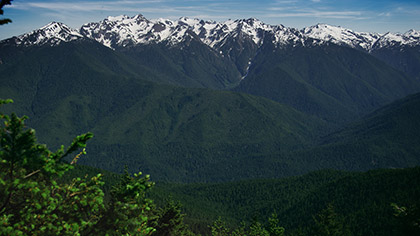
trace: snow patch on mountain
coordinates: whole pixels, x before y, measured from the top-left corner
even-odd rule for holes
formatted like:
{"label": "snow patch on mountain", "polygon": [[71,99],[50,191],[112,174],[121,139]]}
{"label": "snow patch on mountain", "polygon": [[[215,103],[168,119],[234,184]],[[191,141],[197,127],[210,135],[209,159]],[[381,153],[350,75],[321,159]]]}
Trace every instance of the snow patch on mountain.
{"label": "snow patch on mountain", "polygon": [[375,33],[361,33],[355,32],[351,30],[340,27],[323,24],[317,24],[317,25],[309,27],[304,28],[301,32],[308,37],[315,39],[319,39],[318,43],[322,44],[326,42],[329,42],[340,45],[346,45],[355,48],[361,48],[366,50],[370,50],[375,42],[380,38],[380,35]]}
{"label": "snow patch on mountain", "polygon": [[273,43],[284,45],[303,41],[303,37],[297,30],[279,25],[268,25],[254,18],[237,20],[228,20],[224,22],[206,21],[198,19],[192,19],[185,17],[175,20],[162,19],[148,20],[142,16],[138,15],[131,18],[126,16],[122,16],[109,18],[97,23],[91,23],[83,25],[80,32],[85,36],[112,48],[119,46],[125,47],[130,45],[156,43],[165,42],[172,45],[178,44],[189,37],[197,36],[203,43],[213,48],[221,48],[228,38],[234,38],[244,36],[252,40],[256,45],[260,46],[264,40],[265,34],[269,33],[274,35],[275,39]]}
{"label": "snow patch on mountain", "polygon": [[14,37],[10,40],[14,41],[18,45],[23,45],[27,46],[32,45],[43,45],[45,44],[58,45],[62,42],[67,42],[83,38],[83,37],[78,30],[73,29],[62,23],[52,22],[47,25],[39,29],[23,35]]}
{"label": "snow patch on mountain", "polygon": [[413,30],[411,30],[403,34],[397,34],[387,33],[382,36],[378,41],[375,46],[377,48],[387,47],[400,46],[416,46],[420,45],[420,32]]}
{"label": "snow patch on mountain", "polygon": [[420,45],[420,32],[413,30],[411,30],[403,34],[396,34],[388,32],[384,34],[360,32],[355,32],[349,29],[344,28],[325,24],[317,24],[317,25],[305,28],[301,32],[309,38],[318,39],[318,44],[323,44],[328,42],[340,45],[344,45],[349,46],[355,48],[360,48],[369,51],[376,49],[385,47],[400,46],[408,45],[409,46],[416,46]]}
{"label": "snow patch on mountain", "polygon": [[401,46],[405,45],[414,46],[420,45],[420,32],[412,30],[402,34],[388,33],[384,34],[357,32],[342,27],[323,24],[319,24],[299,30],[281,25],[269,25],[257,19],[228,20],[223,22],[207,21],[182,17],[177,20],[159,19],[149,20],[140,14],[132,17],[124,15],[107,18],[101,21],[84,24],[79,30],[75,30],[61,23],[53,22],[37,30],[8,40],[20,45],[41,45],[47,43],[54,45],[84,38],[92,39],[110,48],[127,47],[140,44],[163,43],[170,45],[176,45],[190,38],[195,38],[212,48],[219,50],[229,39],[248,38],[258,46],[262,45],[268,37],[275,46],[300,45],[309,46],[331,43],[347,46],[368,51],[382,47]]}
{"label": "snow patch on mountain", "polygon": [[125,46],[139,44],[166,42],[173,45],[181,42],[187,38],[188,34],[192,32],[204,43],[213,48],[220,44],[229,37],[237,37],[241,35],[245,35],[251,39],[255,44],[259,45],[262,43],[264,32],[271,32],[277,35],[276,39],[280,42],[285,39],[289,41],[290,37],[288,32],[290,29],[283,27],[267,25],[257,19],[237,20],[234,21],[230,20],[223,22],[206,21],[184,17],[175,21],[164,19],[149,20],[139,15],[131,18],[126,16],[110,17],[98,23],[91,23],[83,25],[80,32],[87,37],[95,40],[109,47],[113,48],[117,46]]}

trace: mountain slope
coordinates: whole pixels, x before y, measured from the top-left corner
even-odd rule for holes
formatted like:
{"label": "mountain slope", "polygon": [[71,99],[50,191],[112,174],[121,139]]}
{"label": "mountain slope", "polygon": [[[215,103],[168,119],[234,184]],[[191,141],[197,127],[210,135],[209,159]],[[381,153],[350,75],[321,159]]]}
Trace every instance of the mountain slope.
{"label": "mountain slope", "polygon": [[[267,43],[281,47],[306,46],[304,47],[320,46],[332,43],[338,45],[354,48],[371,54],[410,75],[418,78],[420,72],[417,59],[414,64],[408,60],[404,60],[405,56],[410,54],[419,55],[416,49],[420,44],[420,33],[414,30],[401,34],[388,33],[384,34],[357,32],[345,28],[324,24],[319,24],[298,30],[280,25],[269,25],[254,18],[235,20],[230,20],[223,22],[207,21],[183,17],[177,20],[160,19],[150,20],[140,14],[132,17],[126,16],[109,17],[99,22],[87,23],[77,30],[60,23],[53,22],[48,25],[30,33],[4,40],[0,43],[7,43],[26,46],[35,45],[57,45],[61,42],[67,42],[83,38],[94,40],[113,49],[127,48],[140,45],[163,44],[169,47],[177,45],[189,40],[194,39],[219,53],[232,59],[242,76],[246,74],[243,70],[247,68],[249,60],[256,54],[243,54],[246,58],[235,58],[243,51],[256,53],[255,49]],[[244,47],[243,41],[248,41]],[[271,38],[270,42],[264,39]]]}
{"label": "mountain slope", "polygon": [[[118,51],[110,49],[93,40],[82,38],[76,40],[71,40],[51,47],[48,43],[34,46],[23,46],[14,44],[11,39],[0,44],[0,64],[3,68],[11,66],[17,69],[20,65],[20,60],[34,60],[35,63],[44,63],[43,67],[49,67],[48,71],[59,70],[60,66],[55,59],[63,60],[63,55],[74,54],[78,53],[77,60],[81,60],[88,64],[97,64],[97,66],[102,67],[101,72],[140,77],[142,79],[160,83],[176,85],[187,87],[202,87],[218,89],[237,83],[240,79],[241,75],[230,60],[226,59],[195,39],[190,39],[179,44],[175,47],[169,48],[163,45],[139,45],[128,50],[123,49]],[[78,73],[78,68],[72,68],[72,70],[59,72],[65,74]],[[57,40],[54,37],[51,41]],[[19,68],[20,71],[26,68]],[[53,56],[48,56],[49,52]],[[66,63],[72,63],[67,60]]]}
{"label": "mountain slope", "polygon": [[[138,19],[110,19],[107,28],[102,24],[92,26],[96,35],[80,34],[58,23],[21,37],[0,42],[0,96],[13,98],[16,102],[13,110],[32,116],[31,123],[40,133],[43,141],[56,145],[69,142],[70,137],[91,130],[100,136],[93,142],[90,149],[98,156],[84,160],[89,164],[111,170],[122,170],[115,163],[128,164],[134,171],[140,168],[153,173],[160,179],[173,179],[181,181],[217,181],[258,177],[277,177],[295,175],[326,167],[359,170],[381,167],[408,166],[419,163],[413,155],[418,151],[406,151],[407,146],[393,146],[394,153],[404,153],[395,160],[374,150],[377,144],[352,143],[352,135],[347,141],[327,144],[313,148],[314,140],[320,135],[405,95],[420,91],[420,82],[412,78],[359,50],[314,38],[307,37],[301,32],[281,26],[268,26],[255,19],[231,21],[220,23],[181,19],[176,23],[167,21],[161,28],[139,16]],[[157,38],[146,43],[130,43],[124,46],[125,27],[144,36],[151,32],[169,30],[168,38]],[[233,92],[178,88],[170,85],[219,89],[226,89],[238,86],[234,90],[266,97],[281,103],[262,98]],[[107,38],[110,32],[108,47],[94,38]],[[141,31],[143,22],[149,27],[152,31]],[[171,44],[172,36],[179,40]],[[307,146],[313,149],[303,151]],[[139,37],[136,42],[146,39]]]}
{"label": "mountain slope", "polygon": [[[3,64],[8,64],[12,57],[24,52],[35,52],[32,47],[54,50],[59,44],[84,45],[88,42],[97,49],[87,56],[86,63],[100,63],[107,58],[116,62],[117,66],[107,64],[103,71],[108,71],[110,66],[117,74],[129,75],[156,82],[187,87],[196,87],[218,89],[230,89],[265,97],[291,106],[303,112],[317,116],[336,125],[342,124],[376,109],[383,105],[402,97],[420,91],[420,80],[406,76],[387,65],[360,51],[378,50],[393,45],[404,45],[411,48],[418,42],[414,32],[400,37],[382,36],[375,34],[363,34],[340,28],[326,25],[319,25],[299,31],[282,26],[271,26],[255,19],[229,21],[221,23],[184,18],[175,21],[163,20],[149,20],[140,15],[133,17],[110,17],[101,22],[84,25],[79,33],[58,22],[25,35],[3,41],[0,46],[4,52],[0,53],[0,58]],[[417,60],[413,60],[405,71],[416,67]],[[417,73],[415,68],[411,73]],[[104,45],[103,50],[98,46]],[[359,51],[348,47],[358,48]],[[107,47],[114,49],[112,52]]]}
{"label": "mountain slope", "polygon": [[376,49],[371,52],[372,55],[394,67],[404,72],[408,75],[420,81],[420,45],[415,46],[405,45],[395,45],[388,47],[383,47]]}
{"label": "mountain slope", "polygon": [[[270,100],[242,94],[225,91],[214,91],[206,89],[189,89],[155,84],[142,79],[133,68],[128,67],[125,56],[93,41],[73,41],[52,48],[47,45],[22,49],[19,53],[11,49],[0,51],[5,63],[0,66],[1,95],[15,100],[15,104],[6,109],[31,116],[28,124],[37,130],[40,140],[56,148],[59,144],[68,143],[72,137],[90,130],[97,135],[89,145],[89,157],[80,162],[110,170],[119,171],[126,165],[130,166],[130,171],[143,170],[152,174],[158,179],[168,179],[179,181],[216,181],[245,178],[256,176],[274,176],[283,175],[271,167],[283,165],[270,158],[265,158],[267,153],[281,153],[311,144],[313,139],[325,124],[317,119]],[[149,76],[150,71],[146,68],[141,71],[144,77]],[[264,167],[259,169],[254,166]]]}
{"label": "mountain slope", "polygon": [[330,135],[324,138],[324,143],[318,147],[297,153],[296,158],[310,162],[308,165],[316,166],[320,163],[318,168],[328,168],[352,170],[365,170],[373,168],[396,168],[419,165],[420,161],[419,157],[420,149],[418,144],[420,141],[418,135],[420,131],[417,124],[420,119],[420,94],[416,94],[393,103],[383,108],[376,111],[358,122],[354,123],[341,131]]}
{"label": "mountain slope", "polygon": [[133,62],[146,67],[154,73],[159,78],[152,81],[168,84],[176,85],[186,87],[222,89],[233,85],[239,82],[241,75],[237,68],[231,60],[225,58],[196,39],[190,39],[172,47],[168,47],[163,44],[137,45],[130,48],[125,48],[118,50]]}
{"label": "mountain slope", "polygon": [[248,74],[234,90],[248,93],[269,98],[276,101],[290,105],[303,112],[316,115],[330,122],[343,123],[374,110],[389,102],[420,90],[420,83],[370,56],[354,49],[333,45],[323,45],[310,48],[306,47],[297,47],[278,49],[265,45],[253,60]]}
{"label": "mountain slope", "polygon": [[357,49],[368,53],[387,63],[395,68],[404,72],[408,75],[414,78],[420,79],[420,71],[419,63],[420,53],[419,49],[420,45],[420,32],[413,30],[411,30],[403,34],[396,34],[388,32],[384,34],[372,33],[365,33],[355,32],[349,29],[323,24],[319,24],[314,26],[304,28],[301,32],[309,38],[318,39],[316,43],[320,45],[328,43],[332,43]]}
{"label": "mountain slope", "polygon": [[[101,153],[101,157],[114,156],[120,156],[119,163],[129,164],[131,169],[135,166],[155,175],[160,179],[187,181],[216,181],[233,179],[250,178],[257,176],[275,176],[284,174],[275,172],[275,166],[283,166],[281,160],[266,158],[265,153],[282,153],[292,149],[300,148],[311,143],[312,136],[316,133],[316,122],[310,118],[293,110],[270,101],[246,95],[226,92],[217,92],[205,90],[163,89],[156,88],[151,95],[138,101],[123,114],[108,117],[97,124],[92,131],[102,138],[99,143],[93,142],[90,146],[93,153]],[[115,168],[115,163],[88,162],[98,167],[110,169]],[[120,120],[125,122],[119,125]]]}
{"label": "mountain slope", "polygon": [[52,22],[40,28],[29,33],[1,41],[2,44],[6,43],[7,44],[25,46],[42,45],[47,44],[52,46],[56,46],[64,42],[68,42],[77,40],[85,38],[80,34],[78,30],[73,29],[62,23],[58,22]]}

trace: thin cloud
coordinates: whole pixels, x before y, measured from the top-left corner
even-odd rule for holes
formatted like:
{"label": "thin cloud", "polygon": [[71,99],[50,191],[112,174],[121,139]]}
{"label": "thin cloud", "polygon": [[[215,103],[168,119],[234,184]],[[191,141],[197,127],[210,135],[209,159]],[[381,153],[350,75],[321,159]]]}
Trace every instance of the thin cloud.
{"label": "thin cloud", "polygon": [[[210,2],[206,5],[200,4],[192,6],[191,5],[179,6],[173,5],[173,1],[163,0],[149,0],[143,1],[121,0],[120,1],[106,2],[101,1],[87,2],[21,2],[12,6],[16,9],[23,10],[29,10],[38,9],[46,11],[40,14],[52,16],[56,14],[53,12],[66,15],[70,13],[74,15],[83,12],[112,12],[119,12],[152,13],[154,16],[158,14],[167,17],[164,15],[171,14],[188,15],[192,14],[197,15],[213,15],[218,18],[222,15],[234,12],[243,12],[243,9],[236,10],[231,10],[239,7],[238,3],[229,3],[225,4],[213,2]],[[208,14],[212,12],[216,14]]]}
{"label": "thin cloud", "polygon": [[27,10],[36,8],[53,11],[64,11],[62,10],[71,11],[124,11],[133,11],[132,7],[126,6],[129,5],[140,6],[148,4],[168,2],[164,0],[158,0],[136,1],[127,1],[123,0],[121,1],[105,2],[101,1],[89,2],[20,2],[10,6],[16,9]]}
{"label": "thin cloud", "polygon": [[390,17],[393,15],[389,12],[382,12],[384,13],[379,13],[378,16],[381,16]]}
{"label": "thin cloud", "polygon": [[285,12],[268,14],[268,17],[309,17],[326,18],[347,19],[361,19],[366,17],[363,17],[363,13],[358,11],[304,11],[302,12],[289,12],[291,13]]}
{"label": "thin cloud", "polygon": [[266,9],[269,11],[287,11],[292,10],[296,10],[299,8],[293,7],[270,7]]}
{"label": "thin cloud", "polygon": [[274,2],[276,3],[274,4],[280,4],[278,5],[287,4],[295,4],[299,2],[298,0],[279,0]]}

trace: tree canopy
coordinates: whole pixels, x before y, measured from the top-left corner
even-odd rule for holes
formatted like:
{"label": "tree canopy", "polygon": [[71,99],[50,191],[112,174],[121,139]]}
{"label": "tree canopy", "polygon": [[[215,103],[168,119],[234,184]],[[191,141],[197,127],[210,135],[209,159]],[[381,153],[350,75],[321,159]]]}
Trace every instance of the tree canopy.
{"label": "tree canopy", "polygon": [[[0,5],[0,15],[3,15],[4,13],[3,7],[6,5],[11,5],[11,2],[14,0],[1,0]],[[7,24],[12,22],[11,19],[5,18],[1,19],[0,20],[0,25]]]}
{"label": "tree canopy", "polygon": [[[152,202],[145,197],[145,192],[154,185],[149,181],[149,176],[142,177],[140,172],[132,176],[127,173],[121,177],[121,182],[111,191],[111,199],[105,204],[104,193],[101,187],[104,183],[101,174],[88,178],[74,178],[69,182],[60,180],[73,166],[85,151],[86,143],[94,134],[88,133],[76,137],[66,150],[63,145],[57,152],[50,151],[46,145],[38,144],[36,138],[34,130],[26,127],[24,122],[28,117],[19,117],[15,114],[9,115],[0,114],[0,118],[5,121],[0,128],[0,226],[0,235],[127,235],[149,235],[155,230],[147,224]],[[74,155],[71,163],[64,162],[64,157]],[[12,102],[11,100],[1,100],[0,105]]]}

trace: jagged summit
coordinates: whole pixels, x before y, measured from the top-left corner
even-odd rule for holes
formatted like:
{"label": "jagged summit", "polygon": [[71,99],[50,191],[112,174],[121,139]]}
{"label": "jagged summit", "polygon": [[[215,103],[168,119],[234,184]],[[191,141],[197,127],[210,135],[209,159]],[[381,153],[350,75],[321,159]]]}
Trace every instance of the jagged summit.
{"label": "jagged summit", "polygon": [[334,26],[326,24],[317,24],[317,25],[305,28],[300,31],[305,35],[310,38],[319,39],[319,43],[329,42],[341,45],[347,45],[354,48],[361,48],[366,50],[370,50],[375,42],[380,38],[380,35],[376,33],[363,33],[355,32],[349,29],[343,28],[339,26]]}
{"label": "jagged summit", "polygon": [[62,23],[58,22],[52,22],[39,29],[23,35],[9,39],[9,41],[13,41],[18,45],[42,45],[48,43],[52,45],[57,45],[63,42],[67,42],[83,38],[84,36],[81,35],[78,30],[73,29]]}
{"label": "jagged summit", "polygon": [[[91,23],[83,25],[80,32],[85,36],[95,40],[111,48],[128,46],[138,44],[144,44],[165,42],[169,44],[176,44],[186,39],[192,31],[203,42],[211,47],[216,47],[221,45],[227,38],[245,35],[251,38],[257,45],[261,44],[265,33],[269,32],[276,35],[276,43],[286,44],[283,40],[289,40],[291,36],[297,40],[295,33],[290,29],[283,26],[274,26],[268,25],[254,18],[235,20],[229,20],[224,22],[206,21],[198,19],[193,19],[186,17],[182,17],[177,20],[160,19],[148,20],[141,15],[132,17],[122,16],[114,17],[110,17],[98,23]],[[285,37],[286,33],[289,37]]]}
{"label": "jagged summit", "polygon": [[231,38],[247,38],[251,40],[258,46],[262,45],[268,35],[274,40],[270,41],[277,46],[292,45],[308,45],[308,41],[312,45],[321,45],[327,43],[332,43],[370,51],[379,47],[389,47],[397,45],[406,45],[413,46],[420,45],[420,32],[411,30],[403,34],[386,33],[386,34],[356,32],[342,27],[325,24],[319,24],[299,30],[281,25],[269,25],[255,18],[232,20],[221,22],[200,20],[182,17],[177,20],[161,19],[148,20],[143,15],[139,14],[131,17],[126,15],[116,16],[110,16],[99,22],[86,23],[78,30],[73,29],[61,23],[53,22],[35,31],[10,39],[19,45],[29,45],[49,43],[53,45],[83,38],[93,39],[110,48],[127,47],[139,44],[164,43],[171,45],[175,45],[190,38],[197,38],[207,45],[213,48],[221,48]]}
{"label": "jagged summit", "polygon": [[378,41],[377,41],[375,46],[378,47],[382,47],[403,46],[415,46],[420,45],[420,32],[413,30],[411,30],[403,34],[398,34],[400,33],[394,34],[389,32],[381,36]]}

